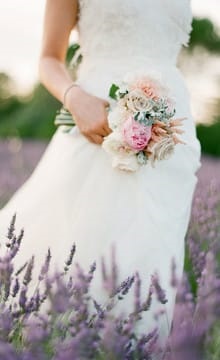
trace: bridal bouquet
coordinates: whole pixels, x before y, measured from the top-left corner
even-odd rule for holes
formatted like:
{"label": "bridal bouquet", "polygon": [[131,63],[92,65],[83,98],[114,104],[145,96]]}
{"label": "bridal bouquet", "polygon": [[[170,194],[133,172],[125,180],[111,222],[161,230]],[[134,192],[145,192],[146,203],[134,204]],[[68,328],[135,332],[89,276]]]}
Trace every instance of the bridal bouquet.
{"label": "bridal bouquet", "polygon": [[175,112],[175,102],[173,98],[169,97],[169,88],[163,83],[158,75],[139,73],[127,74],[120,85],[112,84],[109,93],[110,97],[116,100],[116,104],[110,112],[108,117],[109,125],[113,132],[105,137],[102,146],[106,152],[110,154],[112,159],[112,166],[119,169],[133,172],[149,162],[154,167],[155,161],[161,160],[169,158],[174,151],[175,145],[179,143],[185,144],[177,135],[184,132],[180,127],[184,118],[174,118]]}

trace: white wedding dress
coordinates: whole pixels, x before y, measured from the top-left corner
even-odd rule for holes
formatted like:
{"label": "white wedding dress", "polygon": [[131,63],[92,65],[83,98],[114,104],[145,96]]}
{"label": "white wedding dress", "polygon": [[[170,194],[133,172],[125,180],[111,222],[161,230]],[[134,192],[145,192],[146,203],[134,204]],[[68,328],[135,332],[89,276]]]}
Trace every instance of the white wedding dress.
{"label": "white wedding dress", "polygon": [[[196,135],[194,120],[191,113],[189,92],[184,79],[176,64],[178,55],[183,44],[187,45],[191,28],[192,15],[189,0],[79,0],[79,18],[77,26],[83,59],[78,70],[77,81],[80,86],[90,93],[109,100],[108,95],[109,88],[112,83],[118,83],[126,73],[140,69],[159,72],[169,86],[176,101],[177,117],[188,117],[183,123],[185,133],[181,136],[188,144],[178,144],[170,159],[158,162],[154,169],[149,165],[143,166],[136,173],[128,173],[112,168],[110,158],[101,146],[89,142],[75,126],[70,133],[64,133],[60,128],[56,130],[37,166],[27,181],[14,193],[9,202],[0,210],[0,227],[1,243],[4,243],[8,225],[14,212],[17,212],[17,232],[24,226],[25,234],[16,264],[17,268],[34,254],[36,270],[42,264],[48,247],[51,248],[54,264],[63,265],[73,242],[77,243],[75,259],[86,269],[96,260],[97,268],[91,291],[99,301],[103,300],[105,296],[100,284],[101,279],[100,260],[102,254],[110,264],[110,249],[113,242],[115,246],[121,281],[138,270],[142,280],[142,299],[146,298],[151,273],[157,270],[168,300],[165,306],[154,301],[150,312],[146,313],[140,325],[141,331],[150,331],[154,326],[153,311],[166,307],[166,316],[161,317],[160,324],[161,334],[167,334],[172,320],[176,292],[170,287],[171,269],[171,257],[175,258],[177,265],[177,275],[182,275],[184,259],[184,240],[189,222],[192,200],[197,178],[196,172],[200,166],[201,147]],[[118,310],[131,310],[133,302],[133,290],[118,305]]]}

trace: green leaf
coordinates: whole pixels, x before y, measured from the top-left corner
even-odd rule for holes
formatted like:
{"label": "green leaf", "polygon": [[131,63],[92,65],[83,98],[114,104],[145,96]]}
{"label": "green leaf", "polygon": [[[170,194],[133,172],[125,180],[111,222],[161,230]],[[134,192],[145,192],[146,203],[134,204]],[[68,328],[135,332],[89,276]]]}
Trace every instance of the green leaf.
{"label": "green leaf", "polygon": [[112,84],[110,89],[109,92],[109,96],[115,100],[117,100],[116,92],[120,89],[119,88],[116,84]]}
{"label": "green leaf", "polygon": [[134,116],[134,118],[137,122],[139,119],[140,112],[136,112]]}

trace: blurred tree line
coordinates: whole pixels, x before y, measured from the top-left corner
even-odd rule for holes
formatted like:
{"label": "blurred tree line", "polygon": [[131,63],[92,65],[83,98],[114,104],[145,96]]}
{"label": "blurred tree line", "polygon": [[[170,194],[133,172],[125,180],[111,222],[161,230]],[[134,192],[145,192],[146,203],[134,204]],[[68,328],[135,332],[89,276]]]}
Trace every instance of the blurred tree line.
{"label": "blurred tree line", "polygon": [[[0,137],[7,137],[16,136],[24,138],[34,138],[49,139],[53,134],[55,130],[54,120],[57,110],[62,106],[42,85],[38,83],[30,94],[22,97],[15,93],[13,81],[10,76],[4,73],[0,73]],[[212,22],[206,18],[201,19],[193,18],[193,29],[191,34],[191,38],[189,46],[187,50],[189,54],[193,52],[194,48],[200,46],[204,48],[212,54],[220,54],[220,35]],[[216,109],[218,115],[214,117],[211,125],[197,124],[197,133],[202,145],[203,152],[218,156],[220,156],[220,98]],[[79,44],[72,44],[67,51],[66,62],[68,67],[79,49]],[[73,77],[74,75],[74,67],[73,69]]]}

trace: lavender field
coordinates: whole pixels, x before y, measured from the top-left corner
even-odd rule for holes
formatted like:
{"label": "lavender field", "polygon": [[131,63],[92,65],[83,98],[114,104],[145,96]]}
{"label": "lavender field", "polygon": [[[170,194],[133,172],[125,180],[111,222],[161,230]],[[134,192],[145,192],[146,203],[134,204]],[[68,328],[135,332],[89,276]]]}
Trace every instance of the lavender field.
{"label": "lavender field", "polygon": [[44,151],[48,143],[41,141],[34,141],[32,140],[23,142],[16,138],[17,139],[3,140],[0,141],[0,207],[8,200],[10,196],[30,175],[34,168]]}
{"label": "lavender field", "polygon": [[[103,284],[109,293],[109,301],[108,305],[99,304],[89,296],[89,288],[96,269],[95,262],[87,273],[79,266],[77,270],[77,278],[75,283],[69,271],[74,258],[75,248],[74,244],[64,268],[64,273],[57,274],[53,278],[48,277],[51,255],[49,251],[39,275],[39,284],[45,281],[45,291],[38,287],[32,295],[28,295],[28,288],[31,282],[34,263],[33,258],[16,274],[13,269],[13,260],[19,250],[23,234],[14,234],[16,217],[12,222],[8,232],[7,250],[4,255],[1,247],[0,266],[0,358],[6,360],[143,360],[220,360],[220,159],[202,156],[202,166],[198,173],[198,182],[194,196],[191,218],[186,238],[186,247],[185,270],[182,279],[177,279],[175,273],[175,261],[171,265],[171,285],[178,289],[172,329],[166,344],[162,348],[158,341],[157,327],[151,332],[136,337],[135,327],[143,311],[148,311],[154,294],[162,305],[166,303],[166,289],[161,289],[157,276],[152,276],[152,282],[144,303],[140,298],[140,279],[138,273],[132,275],[121,284],[117,284],[117,264],[112,260],[113,267],[108,274],[103,261]],[[0,142],[0,162],[1,166],[0,183],[0,203],[2,207],[11,194],[23,183],[31,173],[47,146],[45,142],[7,140]],[[127,318],[112,317],[111,310],[114,306],[114,301],[121,301],[133,285],[135,287],[134,310]],[[41,307],[46,299],[51,303],[48,314],[41,313]],[[93,314],[89,310],[92,300],[94,307]]]}

